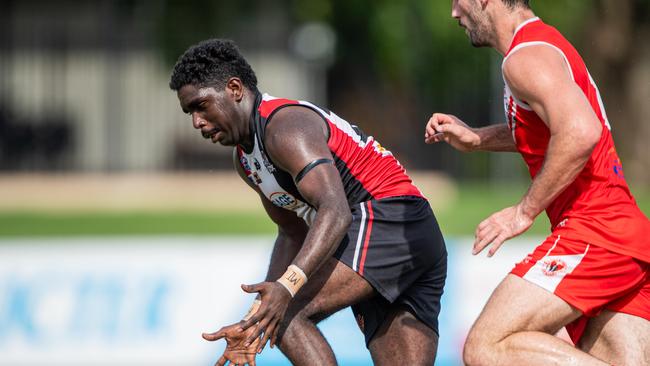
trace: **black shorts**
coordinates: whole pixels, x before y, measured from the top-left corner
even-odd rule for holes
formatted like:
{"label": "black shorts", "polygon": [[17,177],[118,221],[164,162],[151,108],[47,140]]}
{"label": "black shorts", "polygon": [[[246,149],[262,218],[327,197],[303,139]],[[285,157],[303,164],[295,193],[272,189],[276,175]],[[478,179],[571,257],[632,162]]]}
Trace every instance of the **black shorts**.
{"label": "black shorts", "polygon": [[365,336],[367,346],[391,310],[400,306],[405,307],[415,316],[438,334],[438,315],[440,311],[440,302],[446,278],[447,266],[447,254],[444,241],[437,222],[427,200],[417,197],[396,197],[369,201],[355,205],[352,209],[353,220],[348,232],[335,253],[335,258],[350,267],[370,283],[380,295],[352,306],[354,314]]}

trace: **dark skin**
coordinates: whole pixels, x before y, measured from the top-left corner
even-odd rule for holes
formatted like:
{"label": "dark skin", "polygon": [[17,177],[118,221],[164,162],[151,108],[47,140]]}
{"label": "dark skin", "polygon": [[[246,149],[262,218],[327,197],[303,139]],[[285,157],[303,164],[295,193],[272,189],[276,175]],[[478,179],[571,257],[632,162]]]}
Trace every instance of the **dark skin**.
{"label": "dark skin", "polygon": [[[253,318],[224,327],[216,332],[202,335],[210,342],[224,337],[229,344],[217,364],[254,365],[256,352],[260,352],[269,339],[272,347],[277,344],[294,365],[336,365],[336,359],[331,348],[316,326],[318,322],[343,308],[378,295],[369,283],[350,268],[334,259],[332,255],[348,229],[351,214],[339,174],[333,164],[321,164],[308,173],[297,186],[301,194],[318,212],[311,228],[293,212],[274,206],[246,177],[234,154],[235,166],[241,177],[259,194],[267,214],[279,227],[265,282],[253,285],[242,285],[243,291],[257,293],[263,304]],[[249,151],[253,144],[249,129],[249,121],[254,102],[254,94],[244,87],[238,78],[231,78],[223,89],[205,88],[188,85],[179,90],[178,95],[184,111],[191,114],[194,127],[201,130],[204,137],[228,146],[240,145]],[[300,107],[286,107],[276,113],[267,127],[265,139],[266,150],[277,167],[295,176],[308,163],[321,158],[333,159],[327,143],[328,130],[321,117],[309,109]],[[433,331],[402,308],[396,308],[368,346],[376,365],[408,364],[413,365],[432,365],[438,338]],[[301,268],[309,279],[293,299],[283,286],[275,282],[292,263]]]}
{"label": "dark skin", "polygon": [[[338,171],[332,164],[320,164],[304,177],[297,186],[304,199],[318,211],[315,221],[305,236],[300,248],[292,262],[304,271],[308,278],[332,255],[345,234],[351,221],[351,215]],[[210,87],[202,88],[192,85],[186,85],[177,92],[183,111],[192,116],[193,127],[200,130],[204,137],[228,146],[240,145],[249,149],[253,144],[248,125],[255,95],[246,89],[238,78],[231,78],[224,89],[219,91]],[[266,151],[279,168],[295,177],[308,163],[321,158],[333,159],[327,144],[326,127],[314,113],[305,113],[302,108],[286,108],[276,114],[266,131]],[[242,289],[247,292],[260,294],[262,305],[255,315],[241,325],[244,330],[254,326],[256,330],[248,339],[245,345],[252,343],[256,337],[263,335],[259,351],[270,338],[274,344],[278,324],[287,310],[291,297],[287,290],[274,280],[251,285],[243,285]],[[286,225],[280,225],[280,234],[278,240],[282,242],[286,240],[283,231],[296,230]],[[277,278],[281,273],[274,267],[269,274]],[[281,222],[287,219],[277,218]]]}

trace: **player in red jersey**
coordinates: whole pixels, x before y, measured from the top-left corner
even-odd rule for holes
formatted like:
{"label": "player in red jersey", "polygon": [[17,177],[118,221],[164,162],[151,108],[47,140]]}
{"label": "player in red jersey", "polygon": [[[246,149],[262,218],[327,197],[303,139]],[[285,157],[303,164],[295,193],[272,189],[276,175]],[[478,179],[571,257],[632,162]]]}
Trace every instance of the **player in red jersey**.
{"label": "player in red jersey", "polygon": [[[650,223],[637,206],[626,184],[610,131],[610,126],[597,88],[579,54],[559,32],[536,17],[525,0],[453,0],[452,15],[465,30],[475,47],[490,46],[504,56],[502,70],[505,83],[505,108],[507,123],[481,128],[472,128],[454,116],[434,113],[426,126],[425,143],[445,141],[460,151],[519,151],[529,168],[532,184],[519,203],[494,214],[479,224],[475,232],[474,255],[489,247],[488,256],[492,256],[505,241],[526,231],[537,215],[546,210],[552,225],[552,234],[511,271],[494,292],[468,335],[463,358],[468,365],[649,365],[650,358]],[[552,335],[565,326],[577,348]]]}
{"label": "player in red jersey", "polygon": [[348,306],[352,307],[375,365],[432,365],[437,348],[440,301],[446,276],[446,251],[443,239],[428,202],[414,185],[395,157],[375,140],[333,113],[308,102],[273,97],[259,92],[255,74],[232,41],[213,39],[189,48],[175,66],[169,86],[176,91],[183,110],[192,116],[192,125],[213,142],[233,147],[234,164],[241,177],[260,195],[265,210],[279,228],[265,282],[242,287],[247,292],[260,294],[245,320],[203,337],[212,341],[225,337],[228,343],[226,351],[216,364],[255,364],[255,354],[269,341],[276,343],[294,365],[335,365],[336,361],[332,350],[316,326],[319,321]]}

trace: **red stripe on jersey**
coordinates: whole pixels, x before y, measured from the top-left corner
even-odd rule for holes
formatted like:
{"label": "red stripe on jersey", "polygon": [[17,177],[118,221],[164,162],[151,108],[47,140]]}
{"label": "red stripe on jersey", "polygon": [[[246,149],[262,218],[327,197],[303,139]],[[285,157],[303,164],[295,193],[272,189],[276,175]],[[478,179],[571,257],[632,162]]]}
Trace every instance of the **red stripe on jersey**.
{"label": "red stripe on jersey", "polygon": [[264,118],[268,118],[276,109],[282,106],[289,104],[298,104],[299,102],[295,100],[278,98],[276,99],[264,100],[260,105],[259,109],[260,113],[260,116]]}
{"label": "red stripe on jersey", "polygon": [[364,265],[366,260],[366,256],[370,240],[372,229],[372,225],[374,216],[373,214],[371,200],[366,202],[368,213],[367,226],[362,253],[359,266],[359,274],[363,276]]}
{"label": "red stripe on jersey", "polygon": [[333,154],[334,154],[345,163],[350,173],[374,199],[378,199],[399,196],[412,196],[423,197],[422,193],[415,187],[403,168],[392,154],[382,155],[383,148],[374,146],[374,141],[369,138],[364,147],[360,146],[359,142],[355,141],[354,137],[345,132],[329,119],[330,137],[328,141],[328,145]]}

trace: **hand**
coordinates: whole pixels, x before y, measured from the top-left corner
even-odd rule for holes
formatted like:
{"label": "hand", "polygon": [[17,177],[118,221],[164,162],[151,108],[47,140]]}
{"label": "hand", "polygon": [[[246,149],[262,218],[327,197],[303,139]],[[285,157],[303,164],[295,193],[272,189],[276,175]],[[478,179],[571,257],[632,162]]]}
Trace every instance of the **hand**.
{"label": "hand", "polygon": [[532,224],[534,219],[524,214],[519,204],[515,206],[509,207],[495,213],[479,224],[476,230],[472,254],[475,255],[481,252],[487,245],[492,244],[487,257],[493,256],[503,243],[505,241],[521,234],[527,230]]}
{"label": "hand", "polygon": [[245,342],[253,332],[252,328],[247,331],[241,329],[241,322],[223,327],[215,333],[203,333],[202,337],[209,341],[215,341],[225,337],[227,344],[223,354],[214,366],[222,366],[229,361],[231,365],[245,365],[256,366],[255,359],[260,340],[258,336],[249,346],[244,346]]}
{"label": "hand", "polygon": [[446,114],[435,113],[429,120],[425,128],[425,143],[430,144],[445,141],[456,149],[463,152],[473,151],[480,143],[480,136],[471,128],[466,124],[455,116]]}
{"label": "hand", "polygon": [[258,352],[261,352],[269,338],[271,347],[275,346],[280,321],[284,318],[288,305],[292,298],[288,290],[278,282],[265,282],[252,285],[242,285],[242,289],[246,292],[251,293],[260,293],[262,304],[258,311],[249,319],[242,324],[242,329],[246,330],[253,329],[246,341],[245,345],[253,342],[257,338],[263,334],[262,339],[258,346]]}

